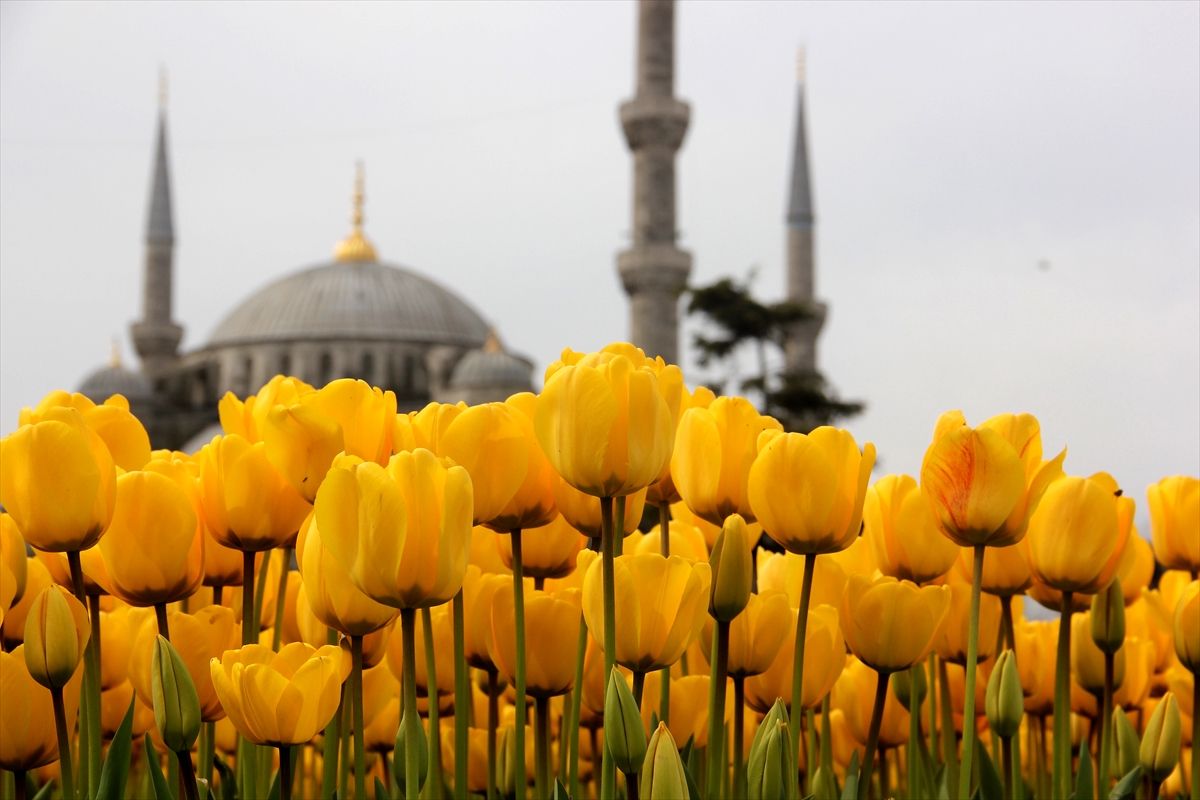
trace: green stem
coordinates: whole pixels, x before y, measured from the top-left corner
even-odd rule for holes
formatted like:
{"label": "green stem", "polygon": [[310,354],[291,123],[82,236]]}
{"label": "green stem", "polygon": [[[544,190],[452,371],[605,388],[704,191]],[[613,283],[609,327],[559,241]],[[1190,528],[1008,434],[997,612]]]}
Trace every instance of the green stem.
{"label": "green stem", "polygon": [[721,796],[726,772],[726,763],[723,753],[724,715],[728,664],[729,623],[717,619],[713,634],[711,675],[707,749],[709,753],[707,780],[707,797],[714,798]]}
{"label": "green stem", "polygon": [[743,772],[744,732],[744,717],[745,705],[744,684],[745,678],[741,674],[733,677],[734,693],[733,748],[733,796],[740,797],[745,793],[742,787],[744,779]]}
{"label": "green stem", "polygon": [[831,723],[829,718],[830,712],[830,693],[827,693],[821,702],[821,728],[819,748],[820,752],[819,759],[819,765],[832,772],[833,767]]}
{"label": "green stem", "polygon": [[400,609],[403,652],[403,713],[402,724],[405,730],[404,756],[405,770],[405,800],[418,800],[420,787],[418,737],[422,735],[416,700],[415,667],[415,633],[416,611],[410,608]]}
{"label": "green stem", "polygon": [[1102,706],[1101,736],[1097,785],[1100,797],[1104,797],[1108,794],[1110,756],[1112,728],[1114,679],[1115,653],[1104,652],[1105,672]]}
{"label": "green stem", "polygon": [[[180,782],[183,788],[183,793],[185,800],[199,800],[199,795],[195,772],[191,757],[190,750],[174,752],[178,763]],[[290,800],[290,794],[280,796],[282,800]]]}
{"label": "green stem", "polygon": [[89,796],[93,797],[98,794],[101,771],[101,749],[103,742],[100,728],[101,722],[101,653],[102,641],[100,617],[100,594],[88,595],[87,602],[89,613],[90,635],[85,651],[85,701],[88,706],[88,733],[86,753],[87,777],[86,783],[80,780],[81,787],[87,785]]}
{"label": "green stem", "polygon": [[959,774],[958,797],[969,797],[971,782],[976,733],[975,718],[975,692],[978,650],[980,598],[984,559],[987,547],[977,544],[974,549],[974,561],[969,622],[967,660],[964,667],[965,671],[963,741],[962,768]]}
{"label": "green stem", "polygon": [[879,735],[888,687],[889,673],[879,672],[872,714],[863,762],[859,780],[859,800],[866,800],[869,792],[874,764],[876,757]]}
{"label": "green stem", "polygon": [[361,636],[351,636],[352,669],[350,677],[354,735],[355,798],[366,798],[363,693],[363,642]]}
{"label": "green stem", "polygon": [[1013,753],[1013,737],[1001,737],[1002,759],[1005,793],[1004,800],[1014,800],[1016,789],[1019,784],[1019,772],[1014,768]]}
{"label": "green stem", "polygon": [[349,687],[343,686],[342,704],[339,710],[340,718],[339,728],[338,757],[337,797],[350,797],[349,784],[350,766],[352,762],[351,747],[353,722],[353,707],[352,694]]}
{"label": "green stem", "polygon": [[941,736],[943,751],[943,758],[947,771],[947,778],[946,785],[957,787],[959,774],[958,746],[956,733],[953,720],[953,710],[950,692],[947,663],[938,658],[941,724]]}
{"label": "green stem", "polygon": [[27,800],[27,792],[28,794],[26,770],[18,770],[13,773],[15,800]]}
{"label": "green stem", "polygon": [[791,749],[795,762],[799,764],[801,739],[799,722],[803,707],[802,696],[805,646],[809,608],[817,553],[807,553],[804,557],[804,568],[800,599],[796,622],[794,647],[790,711],[792,740]]}
{"label": "green stem", "polygon": [[585,620],[581,613],[577,641],[574,681],[574,689],[571,696],[571,718],[573,722],[569,734],[569,796],[573,798],[580,797],[579,789],[580,727],[583,686],[583,673],[588,633]]}
{"label": "green stem", "polygon": [[535,738],[536,788],[538,797],[550,797],[550,759],[549,755],[550,725],[550,709],[549,698],[538,695],[535,699]]}
{"label": "green stem", "polygon": [[494,668],[487,671],[487,678],[488,686],[487,690],[488,700],[487,723],[487,800],[495,800],[498,796],[496,781],[497,753],[498,703],[499,694],[498,673]]}
{"label": "green stem", "polygon": [[443,775],[441,765],[440,717],[436,656],[434,645],[431,612],[429,608],[421,608],[421,614],[427,683],[427,698],[429,705],[428,719],[430,731],[428,740],[430,762],[426,790],[428,797],[441,800],[443,793]]}
{"label": "green stem", "polygon": [[[658,715],[660,720],[669,725],[670,709],[670,669],[669,665],[660,671],[660,699]],[[670,518],[670,505],[664,502],[659,504],[659,522],[660,548],[664,557],[668,557],[670,553],[669,526]]]}
{"label": "green stem", "polygon": [[1200,800],[1200,676],[1193,672],[1193,690],[1191,716],[1192,723],[1191,768],[1191,797],[1196,800]]}
{"label": "green stem", "polygon": [[285,548],[280,551],[282,556],[282,567],[277,589],[274,622],[274,628],[272,638],[272,650],[279,651],[282,640],[282,627],[284,619],[290,563],[292,552],[292,548]]}
{"label": "green stem", "polygon": [[667,558],[670,554],[669,527],[670,517],[670,511],[669,504],[663,502],[658,504],[659,522],[660,547],[662,555]]}
{"label": "green stem", "polygon": [[805,753],[805,791],[809,794],[813,794],[813,779],[815,775],[817,761],[816,748],[820,746],[814,743],[817,738],[815,727],[815,715],[813,709],[809,708],[805,711],[804,721],[805,727],[804,731]]}
{"label": "green stem", "polygon": [[[613,508],[613,498],[609,497],[600,497],[602,527],[601,552],[604,627],[603,632],[603,647],[605,663],[605,676],[610,675],[615,662],[615,595],[614,556],[615,539],[619,536],[614,531]],[[601,790],[600,797],[607,798],[615,797],[616,793],[615,763],[610,755],[606,743],[602,756]],[[607,696],[607,681],[604,688]]]}
{"label": "green stem", "polygon": [[254,643],[257,640],[254,609],[254,587],[255,553],[246,550],[243,555],[242,628],[242,646]]}
{"label": "green stem", "polygon": [[632,693],[637,707],[640,714],[646,676],[646,672],[641,670],[633,670],[633,674]]}
{"label": "green stem", "polygon": [[[1001,631],[1006,648],[1014,651],[1014,660],[1016,656],[1015,647],[1015,631],[1014,618],[1012,609],[1013,595],[1004,595],[999,598],[1001,602],[1002,615],[1001,619],[1002,623]],[[999,648],[996,652],[1000,652]]]}
{"label": "green stem", "polygon": [[[340,693],[339,708],[323,731],[321,800],[330,800],[337,788],[337,779],[339,759],[338,754],[340,739],[339,725],[345,702],[346,691],[344,686]],[[327,644],[337,644],[337,632],[332,629],[327,629]]]}
{"label": "green stem", "polygon": [[1053,749],[1053,786],[1056,793],[1063,797],[1070,795],[1071,767],[1070,711],[1069,698],[1071,619],[1073,613],[1071,592],[1063,592],[1057,645],[1054,708]]}
{"label": "green stem", "polygon": [[455,800],[466,800],[467,794],[469,747],[468,737],[470,700],[469,669],[465,659],[465,601],[461,588],[452,601],[454,650],[455,700],[454,723],[455,753],[455,771],[454,792]]}
{"label": "green stem", "polygon": [[66,715],[61,688],[51,688],[51,692],[60,760],[60,779],[65,800],[70,800],[75,797],[73,778],[74,773],[71,754],[71,743],[66,723]]}
{"label": "green stem", "polygon": [[928,686],[927,693],[929,704],[929,714],[928,718],[929,730],[929,752],[935,759],[940,752],[938,730],[938,702],[936,654],[931,652],[928,657]]}
{"label": "green stem", "polygon": [[[292,794],[292,778],[291,749],[289,745],[281,745],[278,747],[279,753],[280,800],[291,800]],[[355,796],[361,800],[365,800],[365,795],[360,793]]]}
{"label": "green stem", "polygon": [[923,703],[917,702],[918,673],[924,671],[924,665],[916,664],[910,668],[909,713],[909,738],[906,746],[907,772],[907,785],[909,797],[919,797],[921,778],[921,765],[919,755],[919,743],[921,739],[920,721]]}
{"label": "green stem", "polygon": [[[200,776],[205,782],[206,786],[212,787],[212,767],[214,755],[215,739],[215,722],[207,722],[202,725],[197,762]],[[215,789],[212,795],[217,796]]]}
{"label": "green stem", "polygon": [[156,603],[154,607],[156,618],[158,633],[170,642],[170,635],[166,604],[164,603]]}
{"label": "green stem", "polygon": [[517,800],[524,800],[527,786],[525,766],[526,691],[526,641],[523,572],[522,533],[521,528],[514,528],[511,533],[513,566],[514,607],[516,639],[515,700],[515,787]]}

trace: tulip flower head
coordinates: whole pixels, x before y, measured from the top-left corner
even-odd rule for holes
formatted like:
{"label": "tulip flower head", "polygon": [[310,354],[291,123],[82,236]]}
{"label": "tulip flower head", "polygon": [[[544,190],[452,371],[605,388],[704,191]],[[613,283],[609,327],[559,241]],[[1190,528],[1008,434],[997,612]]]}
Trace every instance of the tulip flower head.
{"label": "tulip flower head", "polygon": [[123,470],[141,469],[151,457],[151,449],[148,435],[143,425],[131,412],[128,400],[120,394],[113,394],[101,404],[97,404],[83,394],[55,390],[46,395],[35,408],[22,408],[19,417],[19,425],[30,425],[48,419],[56,419],[60,410],[71,409],[78,412],[84,424],[102,440],[116,466]]}
{"label": "tulip flower head", "polygon": [[867,490],[863,509],[864,536],[871,545],[876,563],[885,575],[921,584],[930,582],[946,574],[953,567],[961,549],[941,534],[937,522],[920,492],[915,479],[907,475],[889,475],[879,480]]}
{"label": "tulip flower head", "polygon": [[911,583],[884,577],[873,580],[853,574],[848,580],[840,608],[840,621],[849,649],[865,663],[880,672],[892,672],[906,669],[925,658],[934,645],[949,612],[951,593],[949,588],[942,586],[918,587]]}
{"label": "tulip flower head", "polygon": [[[0,697],[4,708],[0,716],[0,768],[21,773],[56,761],[59,756],[51,694],[32,676],[27,661],[24,645],[19,645],[10,652],[0,651]],[[69,683],[64,695],[67,730],[73,729],[79,702],[78,686],[83,672],[79,670]]]}
{"label": "tulip flower head", "polygon": [[1200,477],[1173,476],[1164,478],[1147,489],[1153,547],[1156,558],[1165,568],[1189,571],[1194,575],[1200,570]]}

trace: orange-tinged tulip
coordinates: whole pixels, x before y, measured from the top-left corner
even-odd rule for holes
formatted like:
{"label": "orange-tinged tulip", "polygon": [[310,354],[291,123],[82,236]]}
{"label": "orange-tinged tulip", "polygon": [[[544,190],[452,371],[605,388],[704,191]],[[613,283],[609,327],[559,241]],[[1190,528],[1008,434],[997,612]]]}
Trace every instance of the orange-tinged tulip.
{"label": "orange-tinged tulip", "polygon": [[[1029,566],[1026,548],[1018,546],[990,547],[985,552],[981,586],[982,592],[1003,597],[1022,594],[1031,586],[1033,579]],[[973,559],[973,548],[960,548],[957,566],[958,577],[967,582],[972,581]]]}
{"label": "orange-tinged tulip", "polygon": [[13,518],[26,542],[37,549],[55,552],[87,550],[98,541],[107,528],[112,516],[116,490],[116,477],[114,463],[102,439],[86,425],[80,413],[70,408],[55,407],[47,410],[42,421],[23,426],[0,441],[0,503]]}
{"label": "orange-tinged tulip", "polygon": [[879,480],[867,490],[863,512],[864,535],[871,546],[875,561],[883,574],[917,583],[927,583],[946,574],[954,564],[960,549],[942,535],[935,520],[914,479],[907,475],[889,475]]}
{"label": "orange-tinged tulip", "polygon": [[935,643],[949,610],[951,591],[945,586],[918,587],[911,583],[884,577],[874,581],[857,575],[848,577],[845,593],[839,609],[841,626],[850,650],[864,662],[880,672],[890,672],[905,669],[924,659]]}
{"label": "orange-tinged tulip", "polygon": [[1175,652],[1181,664],[1194,675],[1200,672],[1200,582],[1192,581],[1183,592],[1175,610],[1173,620],[1173,639]]}
{"label": "orange-tinged tulip", "polygon": [[[580,612],[580,592],[576,589],[563,589],[553,593],[536,590],[525,597],[526,636],[526,692],[535,697],[550,697],[564,694],[574,686],[575,654],[573,648],[562,645],[578,636]],[[511,583],[497,589],[493,599],[491,614],[493,636],[491,640],[491,657],[506,680],[515,683],[517,660],[514,595]]]}
{"label": "orange-tinged tulip", "polygon": [[468,567],[463,584],[464,606],[464,633],[465,657],[469,666],[494,672],[497,668],[492,661],[489,643],[492,637],[491,611],[496,593],[503,587],[512,585],[512,577],[491,573],[481,573],[473,565]]}
{"label": "orange-tinged tulip", "polygon": [[25,541],[10,514],[0,511],[0,576],[7,575],[0,587],[0,594],[8,590],[8,603],[0,603],[0,624],[2,624],[3,614],[13,604],[19,602],[24,594],[27,580],[27,561]]}
{"label": "orange-tinged tulip", "polygon": [[558,473],[574,488],[597,497],[627,496],[659,480],[667,471],[674,442],[682,378],[677,367],[667,366],[658,373],[646,366],[640,366],[623,355],[616,355],[593,366],[584,361],[558,369],[549,377],[539,398],[535,418],[535,431],[541,447]]}
{"label": "orange-tinged tulip", "polygon": [[200,521],[195,494],[190,494],[174,480],[161,473],[144,470],[125,473],[118,478],[115,510],[108,532],[97,545],[105,562],[110,582],[109,591],[129,604],[141,606],[170,603],[191,595],[199,586],[203,577],[205,535]]}
{"label": "orange-tinged tulip", "polygon": [[[843,711],[850,735],[861,745],[867,741],[878,677],[872,668],[857,659],[850,659],[846,665],[832,691],[831,707]],[[896,747],[907,742],[909,730],[909,715],[889,686],[887,691],[879,734],[879,746],[884,747]]]}
{"label": "orange-tinged tulip", "polygon": [[1025,544],[1032,572],[1037,580],[1059,591],[1093,594],[1107,586],[1116,573],[1131,530],[1134,505],[1130,498],[1113,494],[1111,481],[1106,475],[1091,478],[1065,477],[1054,482],[1046,491],[1030,522]]}
{"label": "orange-tinged tulip", "polygon": [[[207,722],[215,721],[226,715],[214,690],[209,663],[240,642],[241,635],[232,610],[223,606],[209,605],[191,614],[174,611],[168,613],[168,624],[171,634],[171,642],[184,663],[197,692],[202,719]],[[153,706],[152,675],[152,658],[158,630],[153,618],[145,618],[135,633],[130,650],[129,678],[141,701],[148,706]]]}
{"label": "orange-tinged tulip", "polygon": [[[804,557],[789,553],[785,554],[760,554],[758,570],[758,588],[760,592],[778,590],[787,593],[790,607],[797,610],[799,604],[804,566]],[[845,571],[837,561],[827,558],[816,559],[810,604],[810,609],[824,603],[837,607],[840,603],[845,589],[847,577]]]}
{"label": "orange-tinged tulip", "polygon": [[1146,489],[1151,521],[1152,542],[1157,560],[1167,569],[1187,570],[1195,574],[1200,570],[1200,478],[1187,476],[1174,476],[1164,478]]}
{"label": "orange-tinged tulip", "polygon": [[324,624],[348,636],[364,636],[389,624],[396,618],[396,610],[373,600],[357,588],[349,573],[325,547],[314,514],[310,514],[300,532],[297,544],[297,556],[307,604],[312,613]]}
{"label": "orange-tinged tulip", "polygon": [[27,578],[24,596],[6,612],[0,625],[0,631],[3,635],[3,649],[11,649],[23,641],[26,619],[36,597],[46,588],[54,583],[49,571],[40,558],[34,556],[26,559]]}
{"label": "orange-tinged tulip", "polygon": [[[561,515],[569,524],[586,537],[596,539],[601,537],[602,527],[600,501],[597,497],[577,490],[560,477],[554,483],[555,504]],[[636,530],[643,516],[646,499],[646,491],[639,491],[624,497],[624,510],[621,529],[623,535],[627,536]]]}
{"label": "orange-tinged tulip", "polygon": [[[454,692],[453,641],[453,624],[450,606],[443,604],[430,609],[431,629],[435,661],[436,677],[435,694],[449,696]],[[430,695],[430,678],[427,668],[424,622],[424,614],[417,614],[415,632],[415,663],[414,678],[418,693],[423,696]],[[387,662],[397,680],[403,680],[403,636],[389,636],[386,653]]]}
{"label": "orange-tinged tulip", "polygon": [[788,551],[800,554],[832,553],[848,548],[859,534],[868,479],[875,460],[875,446],[868,442],[861,452],[853,437],[845,430],[821,426],[808,434],[764,432],[761,437],[759,453],[750,471],[748,488],[750,504],[765,532]]}
{"label": "orange-tinged tulip", "polygon": [[331,468],[317,497],[315,513],[324,546],[345,567],[360,590],[375,601],[396,608],[417,608],[438,605],[451,599],[461,587],[468,560],[473,503],[472,482],[466,470],[456,465],[448,466],[426,449],[394,454],[385,470],[372,462],[356,462],[348,457]]}
{"label": "orange-tinged tulip", "polygon": [[37,682],[48,688],[62,688],[68,683],[78,667],[90,636],[90,627],[86,610],[76,598],[56,585],[50,585],[35,598],[28,615],[24,632],[25,658],[30,673]]}
{"label": "orange-tinged tulip", "polygon": [[70,408],[79,412],[85,424],[102,439],[114,463],[123,470],[141,469],[151,456],[149,437],[143,425],[130,411],[128,400],[120,394],[114,394],[99,405],[80,393],[70,393],[60,390],[50,392],[34,409],[23,408],[19,416],[19,425],[34,424],[48,418],[54,418],[53,409]]}
{"label": "orange-tinged tulip", "polygon": [[[818,706],[836,683],[846,662],[846,648],[841,632],[837,609],[830,605],[814,605],[809,613],[805,644],[802,702],[806,709]],[[785,634],[774,658],[765,671],[748,679],[745,686],[747,704],[761,713],[767,713],[778,698],[790,703],[794,657],[796,610],[789,608],[788,619],[780,624],[781,632]]]}
{"label": "orange-tinged tulip", "polygon": [[671,475],[682,499],[695,514],[716,525],[721,525],[728,516],[736,513],[753,523],[754,517],[747,494],[748,475],[757,455],[758,436],[765,430],[782,431],[782,426],[774,418],[760,414],[750,402],[742,397],[719,397],[705,408],[690,408],[680,417],[671,464]]}
{"label": "orange-tinged tulip", "polygon": [[242,401],[231,392],[226,392],[218,404],[219,420],[225,434],[237,434],[252,442],[262,441],[267,416],[276,405],[290,406],[297,402],[301,396],[315,391],[314,387],[295,377],[276,374],[254,394]]}
{"label": "orange-tinged tulip", "polygon": [[[11,652],[0,651],[0,696],[3,700],[3,711],[0,715],[0,768],[21,773],[58,760],[58,749],[51,693],[32,678],[27,666],[24,647],[19,645]],[[79,701],[80,672],[63,691],[67,730],[73,730]]]}
{"label": "orange-tinged tulip", "polygon": [[[935,644],[939,657],[949,662],[961,665],[965,664],[967,659],[971,590],[970,585],[952,580],[946,587],[950,595],[949,609]],[[995,651],[1002,609],[1000,600],[994,595],[981,595],[978,622],[978,662],[989,660]],[[901,617],[896,623],[902,627],[906,624]]]}
{"label": "orange-tinged tulip", "polygon": [[[614,568],[616,618],[622,622],[615,632],[616,662],[631,669],[649,671],[663,668],[676,662],[702,629],[707,610],[711,571],[706,562],[690,563],[677,555],[666,558],[657,554],[629,554],[615,559]],[[589,630],[597,641],[603,642],[602,563],[597,559],[589,568],[584,580],[583,609]]]}
{"label": "orange-tinged tulip", "polygon": [[[565,578],[575,570],[578,555],[586,543],[586,539],[559,514],[548,524],[522,531],[522,557],[523,573],[526,577],[548,579]],[[507,536],[497,536],[495,540],[498,553],[505,567],[512,570],[512,539]]]}
{"label": "orange-tinged tulip", "polygon": [[221,705],[239,732],[255,744],[275,746],[306,743],[328,724],[337,710],[340,700],[340,686],[349,670],[349,664],[342,651],[334,645],[315,649],[301,642],[285,645],[278,654],[261,645],[251,644],[236,650],[226,650],[221,659],[211,659],[210,670],[214,689]]}
{"label": "orange-tinged tulip", "polygon": [[267,459],[265,445],[261,442],[252,444],[236,434],[215,438],[199,452],[204,520],[219,543],[246,552],[256,552],[292,544],[300,525],[309,511],[308,503],[283,478]]}

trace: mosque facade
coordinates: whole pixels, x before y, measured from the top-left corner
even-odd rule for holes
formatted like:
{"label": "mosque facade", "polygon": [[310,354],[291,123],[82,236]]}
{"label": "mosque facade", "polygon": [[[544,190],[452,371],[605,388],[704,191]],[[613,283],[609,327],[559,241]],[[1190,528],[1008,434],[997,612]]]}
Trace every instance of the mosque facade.
{"label": "mosque facade", "polygon": [[[78,390],[99,403],[115,392],[124,395],[147,428],[154,447],[195,450],[217,432],[217,403],[226,392],[247,396],[277,373],[292,374],[318,387],[335,378],[352,377],[395,392],[400,410],[418,409],[430,401],[481,403],[534,389],[532,361],[506,349],[485,315],[449,288],[414,269],[381,260],[363,229],[364,186],[361,165],[356,178],[351,231],[336,247],[333,258],[285,274],[249,295],[227,313],[206,342],[193,350],[180,352],[184,328],[172,313],[175,237],[165,101],[160,100],[145,237],[141,316],[129,329],[140,363],[133,369],[117,359],[87,376]],[[639,0],[636,96],[619,107],[619,118],[634,160],[633,245],[618,255],[618,275],[630,299],[630,339],[651,354],[678,361],[678,305],[690,272],[691,256],[675,244],[675,159],[687,129],[690,107],[674,97],[674,0]],[[818,309],[817,317],[796,330],[787,350],[789,369],[816,370],[816,344],[826,308],[814,300],[813,222],[801,81],[786,220],[787,298]]]}

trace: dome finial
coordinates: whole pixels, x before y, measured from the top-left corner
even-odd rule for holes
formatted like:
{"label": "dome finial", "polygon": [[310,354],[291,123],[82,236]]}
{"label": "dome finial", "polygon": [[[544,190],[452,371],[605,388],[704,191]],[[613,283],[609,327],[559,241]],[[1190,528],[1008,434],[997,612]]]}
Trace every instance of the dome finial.
{"label": "dome finial", "polygon": [[166,111],[168,96],[168,80],[167,71],[165,65],[160,65],[159,69],[158,84],[158,101],[160,113]]}
{"label": "dome finial", "polygon": [[488,331],[482,350],[489,353],[496,353],[503,352],[504,348],[494,327],[490,327]]}
{"label": "dome finial", "polygon": [[363,165],[360,160],[356,165],[355,187],[353,197],[352,226],[351,233],[335,247],[335,260],[339,262],[374,262],[377,258],[375,250],[363,233],[364,173]]}
{"label": "dome finial", "polygon": [[803,44],[798,47],[796,67],[797,82],[803,85],[806,81],[806,49]]}
{"label": "dome finial", "polygon": [[122,366],[122,361],[120,344],[118,336],[113,336],[111,340],[110,366],[114,368],[118,368]]}

